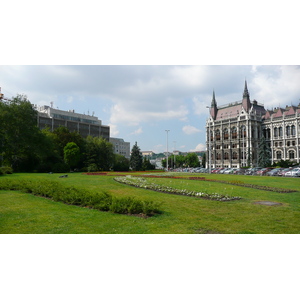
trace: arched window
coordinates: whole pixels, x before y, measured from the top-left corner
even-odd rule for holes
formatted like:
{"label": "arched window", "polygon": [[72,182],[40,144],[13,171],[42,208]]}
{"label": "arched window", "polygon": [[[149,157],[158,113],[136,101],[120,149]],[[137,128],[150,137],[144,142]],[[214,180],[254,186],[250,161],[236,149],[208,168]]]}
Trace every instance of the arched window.
{"label": "arched window", "polygon": [[210,131],[210,140],[213,141],[213,131]]}
{"label": "arched window", "polygon": [[227,160],[229,159],[229,154],[230,153],[226,152],[224,154],[224,159]]}
{"label": "arched window", "polygon": [[245,138],[246,136],[246,126],[244,125],[241,126],[240,136],[241,138]]}
{"label": "arched window", "polygon": [[232,154],[232,158],[235,159],[237,159],[237,152],[233,152]]}
{"label": "arched window", "polygon": [[281,151],[277,151],[276,154],[276,159],[279,160],[282,158],[282,154]]}
{"label": "arched window", "polygon": [[224,136],[224,140],[228,140],[228,136],[229,138],[228,134],[228,130],[226,127],[223,132]]}
{"label": "arched window", "polygon": [[290,136],[290,132],[291,134],[290,130],[290,126],[288,125],[286,128],[286,135],[289,136]]}
{"label": "arched window", "polygon": [[218,128],[216,131],[216,140],[219,141],[220,139],[220,131]]}
{"label": "arched window", "polygon": [[279,127],[279,137],[282,137],[283,136],[283,132],[282,127]]}
{"label": "arched window", "polygon": [[236,139],[237,137],[237,128],[235,127],[234,126],[231,130],[231,135],[232,139]]}
{"label": "arched window", "polygon": [[221,160],[221,153],[217,153],[216,155],[216,159],[219,160]]}
{"label": "arched window", "polygon": [[295,125],[292,125],[291,128],[291,135],[294,136],[296,135],[295,129]]}
{"label": "arched window", "polygon": [[274,129],[274,137],[278,137],[278,129],[276,126]]}
{"label": "arched window", "polygon": [[288,153],[289,157],[289,159],[294,159],[295,158],[294,153],[293,149],[292,151],[291,149]]}

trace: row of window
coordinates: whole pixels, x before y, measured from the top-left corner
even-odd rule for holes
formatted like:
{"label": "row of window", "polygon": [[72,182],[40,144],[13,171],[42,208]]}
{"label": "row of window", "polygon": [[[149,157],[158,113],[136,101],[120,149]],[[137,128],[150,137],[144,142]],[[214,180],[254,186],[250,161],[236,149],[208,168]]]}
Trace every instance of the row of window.
{"label": "row of window", "polygon": [[[237,139],[238,136],[237,129],[238,128],[234,127],[232,128],[231,129],[231,139]],[[246,127],[244,124],[240,129],[240,138],[246,137]],[[223,131],[223,138],[224,140],[228,140],[229,138],[229,132],[228,128],[225,128]],[[218,128],[215,132],[215,137],[217,141],[221,140],[221,132]],[[210,131],[211,142],[213,139],[213,131]]]}
{"label": "row of window", "polygon": [[[238,159],[238,153],[236,152],[232,152],[232,159],[234,160]],[[230,153],[226,152],[224,153],[224,157],[223,159],[225,160],[229,160],[230,155],[228,154]],[[216,153],[216,160],[222,160],[222,155],[221,153]],[[243,159],[246,159],[246,152],[241,152],[241,157],[239,158]],[[214,155],[212,152],[211,157],[213,159],[214,159]]]}
{"label": "row of window", "polygon": [[[286,135],[287,137],[291,136],[295,136],[296,134],[296,129],[295,125],[289,125],[287,126],[286,127]],[[283,137],[283,127],[281,126],[279,127],[275,127],[273,130],[273,134],[275,138],[278,137]],[[265,135],[268,139],[270,136],[270,130],[269,128],[264,130]]]}
{"label": "row of window", "polygon": [[[295,151],[293,150],[289,150],[287,154],[288,154],[288,157],[286,158],[291,159],[295,159]],[[277,160],[281,160],[283,158],[282,153],[282,151],[276,151],[276,158]]]}

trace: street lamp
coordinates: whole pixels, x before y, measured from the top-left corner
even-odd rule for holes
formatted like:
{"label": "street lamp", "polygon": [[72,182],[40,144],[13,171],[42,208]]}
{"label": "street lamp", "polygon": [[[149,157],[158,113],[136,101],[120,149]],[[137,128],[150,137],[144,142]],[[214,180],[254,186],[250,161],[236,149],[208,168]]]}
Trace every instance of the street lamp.
{"label": "street lamp", "polygon": [[[209,163],[208,168],[208,173],[211,173],[211,148],[210,150],[211,146],[211,143],[210,138],[211,140],[210,133],[210,122],[208,118],[208,135],[207,133],[208,139],[208,165]],[[210,109],[209,105],[208,107],[207,105],[206,108]]]}
{"label": "street lamp", "polygon": [[166,167],[167,165],[167,172],[168,170],[168,132],[171,130],[165,130],[167,134],[167,162]]}

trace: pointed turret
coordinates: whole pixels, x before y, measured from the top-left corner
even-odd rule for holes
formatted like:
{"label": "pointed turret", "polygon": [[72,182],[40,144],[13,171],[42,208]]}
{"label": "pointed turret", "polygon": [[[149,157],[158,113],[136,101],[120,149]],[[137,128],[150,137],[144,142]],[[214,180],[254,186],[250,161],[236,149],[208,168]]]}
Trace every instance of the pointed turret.
{"label": "pointed turret", "polygon": [[250,97],[247,86],[247,82],[245,79],[245,84],[243,96],[242,104],[246,112],[247,110],[247,113],[250,109],[251,105],[250,101]]}
{"label": "pointed turret", "polygon": [[215,97],[215,93],[213,90],[213,96],[212,100],[211,105],[210,113],[213,119],[216,119],[217,112],[218,108],[217,110],[217,105]]}

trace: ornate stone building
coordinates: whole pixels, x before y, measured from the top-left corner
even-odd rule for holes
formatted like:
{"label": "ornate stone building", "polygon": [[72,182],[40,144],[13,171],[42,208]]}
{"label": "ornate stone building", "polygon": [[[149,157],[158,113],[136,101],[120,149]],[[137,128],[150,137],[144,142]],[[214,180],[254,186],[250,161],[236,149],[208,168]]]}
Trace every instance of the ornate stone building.
{"label": "ornate stone building", "polygon": [[214,91],[210,109],[210,116],[206,123],[207,163],[207,167],[213,168],[222,167],[234,167],[239,168],[245,166],[257,166],[259,141],[264,136],[271,149],[272,155],[272,163],[282,159],[284,160],[288,159],[293,161],[299,163],[299,158],[300,130],[299,126],[300,122],[300,103],[298,107],[292,106],[285,109],[279,108],[270,111],[265,109],[263,104],[259,104],[256,100],[250,101],[250,97],[247,86],[246,80],[242,100],[222,106],[217,106]]}

